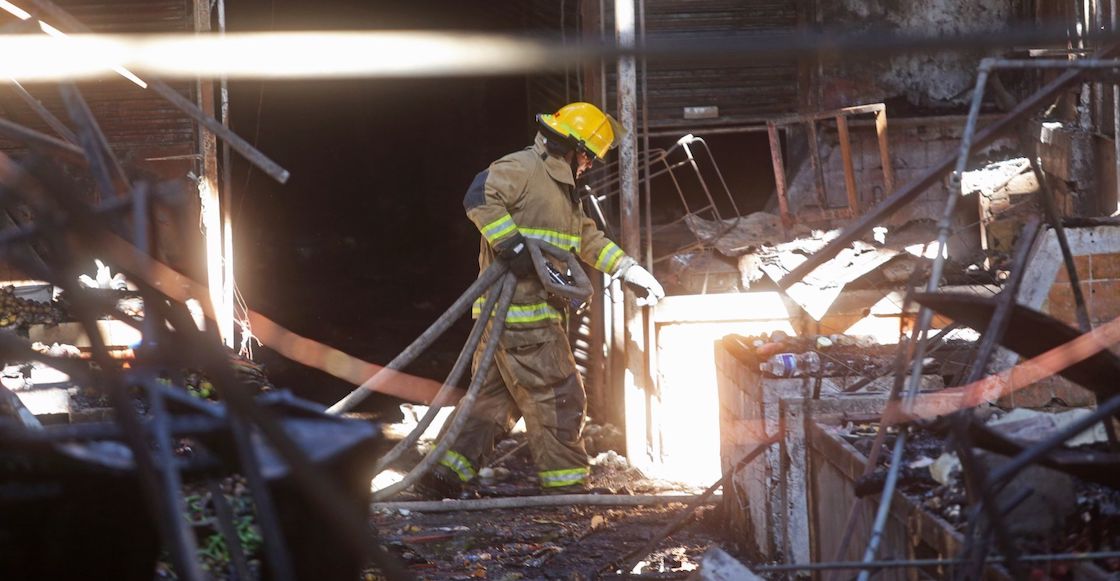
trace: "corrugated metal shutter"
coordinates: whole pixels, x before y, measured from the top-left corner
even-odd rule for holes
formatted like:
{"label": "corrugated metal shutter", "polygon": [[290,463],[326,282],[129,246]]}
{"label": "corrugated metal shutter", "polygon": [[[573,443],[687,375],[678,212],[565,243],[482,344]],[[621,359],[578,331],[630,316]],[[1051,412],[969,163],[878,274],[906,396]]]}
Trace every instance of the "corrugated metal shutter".
{"label": "corrugated metal shutter", "polygon": [[[724,63],[702,66],[652,62],[647,65],[647,80],[650,129],[741,124],[796,110],[798,99],[798,64],[796,59],[769,59],[756,64]],[[646,0],[646,30],[649,37],[672,38],[678,36],[701,42],[706,36],[714,38],[735,34],[779,35],[787,33],[797,26],[798,14],[793,0]],[[684,119],[684,107],[718,107],[718,117],[711,119]],[[616,98],[614,74],[607,71],[608,105],[613,105]],[[608,3],[607,30],[613,30],[612,4]]]}
{"label": "corrugated metal shutter", "polygon": [[[112,147],[122,158],[136,162],[158,158],[190,156],[197,153],[196,129],[191,120],[157,95],[120,77],[93,82],[82,82],[79,86]],[[95,31],[128,33],[185,32],[194,30],[193,3],[189,0],[117,0],[110,2],[87,0],[57,0],[58,4]],[[51,129],[12,92],[0,86],[0,116],[52,135]],[[55,85],[43,84],[26,87],[54,114],[68,124],[68,118]],[[171,83],[182,93],[194,100],[194,83]],[[21,147],[17,144],[0,140],[0,150],[19,153]],[[154,167],[148,162],[149,168],[164,174],[165,167]],[[177,174],[184,164],[180,161],[173,164]]]}
{"label": "corrugated metal shutter", "polygon": [[[579,37],[579,0],[532,0],[521,5],[524,11],[522,18],[525,30],[528,34],[559,42],[576,42]],[[572,70],[566,74],[562,72],[543,75],[530,75],[527,80],[527,98],[531,116],[537,113],[554,111],[565,104],[580,98],[578,71]]]}

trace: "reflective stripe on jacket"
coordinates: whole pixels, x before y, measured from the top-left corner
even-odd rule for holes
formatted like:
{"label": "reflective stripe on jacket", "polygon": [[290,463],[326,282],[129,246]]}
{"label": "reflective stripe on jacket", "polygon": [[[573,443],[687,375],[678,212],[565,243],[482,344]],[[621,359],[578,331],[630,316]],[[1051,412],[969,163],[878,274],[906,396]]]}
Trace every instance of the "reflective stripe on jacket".
{"label": "reflective stripe on jacket", "polygon": [[[538,133],[533,146],[501,158],[475,177],[464,199],[464,206],[468,217],[482,233],[479,260],[480,271],[485,270],[496,258],[492,248],[520,232],[524,237],[537,239],[577,253],[581,259],[600,271],[613,275],[626,256],[620,247],[606,237],[593,220],[586,216],[576,197],[571,194],[576,183],[568,162],[547,153],[543,136]],[[518,283],[507,322],[514,325],[537,326],[560,318],[560,313],[547,302],[548,297],[539,281],[531,277]],[[477,316],[482,304],[482,298],[475,303],[473,315]]]}

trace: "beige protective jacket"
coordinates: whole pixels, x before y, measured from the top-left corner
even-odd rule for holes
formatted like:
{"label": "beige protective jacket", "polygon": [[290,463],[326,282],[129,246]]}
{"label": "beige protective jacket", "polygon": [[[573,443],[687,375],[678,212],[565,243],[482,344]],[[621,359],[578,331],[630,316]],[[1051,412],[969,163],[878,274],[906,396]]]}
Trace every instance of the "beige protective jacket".
{"label": "beige protective jacket", "polygon": [[[612,242],[583,211],[577,196],[571,195],[576,183],[567,161],[547,154],[543,136],[538,133],[533,146],[501,158],[477,175],[466,194],[464,204],[467,215],[482,233],[479,260],[480,271],[484,271],[495,259],[494,247],[520,232],[524,237],[538,239],[575,252],[586,262],[602,272],[612,275],[621,267],[631,263],[619,246]],[[517,328],[542,326],[561,319],[560,312],[547,302],[548,296],[538,279],[530,278],[519,281],[506,323]],[[481,311],[483,297],[474,304],[474,317]]]}

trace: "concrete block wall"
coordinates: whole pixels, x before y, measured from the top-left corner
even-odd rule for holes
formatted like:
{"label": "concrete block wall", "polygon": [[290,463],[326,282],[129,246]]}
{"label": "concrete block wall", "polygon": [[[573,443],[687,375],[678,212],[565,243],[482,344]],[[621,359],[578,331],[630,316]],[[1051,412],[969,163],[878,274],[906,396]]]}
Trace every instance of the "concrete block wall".
{"label": "concrete block wall", "polygon": [[[1066,232],[1077,270],[1090,319],[1094,327],[1120,317],[1120,226],[1097,226],[1078,228],[1067,228]],[[1049,229],[1037,240],[1025,273],[1017,303],[1053,316],[1077,328],[1074,298],[1055,233]],[[1004,397],[999,403],[1011,407],[1042,407],[1056,399],[1071,406],[1088,406],[1096,404],[1092,392],[1059,377],[1053,377]],[[1018,362],[1018,357],[1002,349],[994,366],[994,371],[1003,371]],[[1120,353],[1120,348],[1112,347],[1115,352]]]}
{"label": "concrete block wall", "polygon": [[[1085,300],[1090,319],[1094,326],[1110,321],[1120,316],[1120,252],[1103,252],[1080,255],[1074,258],[1079,278],[1081,290]],[[1066,322],[1073,326],[1077,325],[1074,296],[1067,272],[1064,266],[1057,273],[1044,306],[1049,314]]]}
{"label": "concrete block wall", "polygon": [[[901,187],[915,180],[945,157],[958,153],[964,120],[948,120],[939,119],[924,123],[911,119],[892,122],[888,119],[888,141],[895,188]],[[877,136],[873,126],[852,125],[850,130],[853,165],[860,202],[863,207],[869,207],[890,194],[885,187]],[[847,203],[843,162],[836,130],[818,126],[828,203],[834,207],[845,207]],[[940,219],[948,193],[948,181],[944,178],[940,184],[931,187],[913,202],[902,208],[890,218],[887,225],[900,225],[916,219]],[[816,204],[815,178],[810,163],[805,162],[790,182],[789,195],[794,213],[798,207]],[[974,154],[974,159],[982,159],[989,151],[1013,147],[1014,140],[1001,139]],[[856,117],[849,120],[850,124],[870,117]]]}

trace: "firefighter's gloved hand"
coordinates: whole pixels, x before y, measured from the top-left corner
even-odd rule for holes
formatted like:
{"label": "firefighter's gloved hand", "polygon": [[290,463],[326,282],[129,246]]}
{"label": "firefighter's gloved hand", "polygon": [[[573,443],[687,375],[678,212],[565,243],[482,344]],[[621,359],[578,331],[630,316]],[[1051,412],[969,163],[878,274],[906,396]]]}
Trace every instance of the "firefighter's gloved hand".
{"label": "firefighter's gloved hand", "polygon": [[495,246],[495,250],[499,259],[506,263],[514,274],[520,279],[526,278],[533,274],[534,270],[531,255],[526,245],[523,235],[516,232],[512,237]]}
{"label": "firefighter's gloved hand", "polygon": [[661,299],[665,297],[665,292],[662,286],[651,273],[636,263],[627,268],[622,274],[622,279],[627,283],[645,291],[646,297],[638,297],[637,302],[638,306],[653,306]]}

